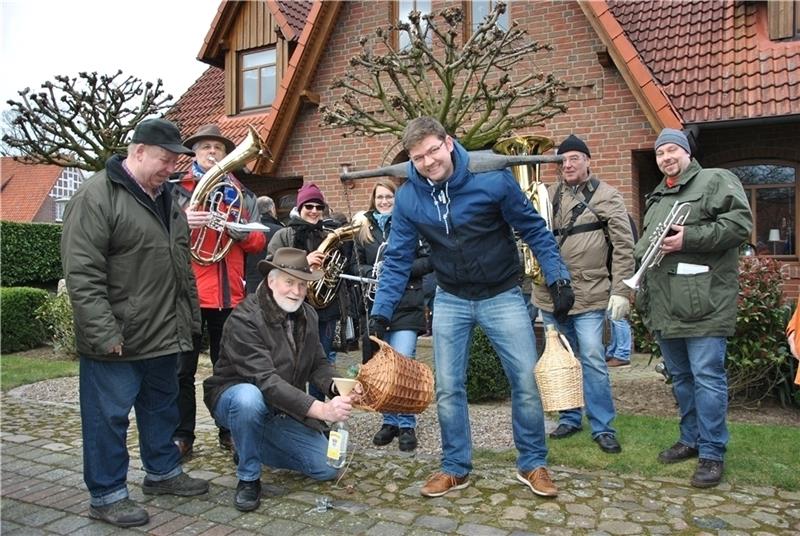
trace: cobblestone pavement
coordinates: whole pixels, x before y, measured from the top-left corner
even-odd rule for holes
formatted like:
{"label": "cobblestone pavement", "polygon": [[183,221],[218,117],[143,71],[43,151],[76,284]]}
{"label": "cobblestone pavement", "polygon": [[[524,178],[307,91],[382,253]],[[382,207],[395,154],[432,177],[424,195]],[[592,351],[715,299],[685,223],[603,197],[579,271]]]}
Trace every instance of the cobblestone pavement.
{"label": "cobblestone pavement", "polygon": [[[129,476],[130,497],[144,505],[152,516],[149,525],[125,531],[88,518],[88,494],[83,483],[79,410],[76,404],[44,402],[2,395],[0,510],[2,535],[72,534],[89,535],[126,534],[241,535],[245,534],[308,535],[430,535],[453,534],[475,536],[542,534],[722,534],[727,535],[796,534],[800,533],[800,493],[766,487],[722,486],[708,491],[695,490],[681,480],[644,478],[599,472],[589,473],[562,467],[551,468],[561,493],[555,500],[540,499],[515,480],[514,467],[502,461],[478,461],[468,488],[434,499],[422,498],[418,492],[427,475],[438,467],[438,459],[429,455],[404,456],[397,451],[357,444],[347,471],[338,483],[317,483],[286,471],[264,470],[265,497],[257,511],[243,514],[231,506],[236,480],[230,454],[218,448],[213,423],[201,403],[195,456],[184,465],[191,475],[211,480],[210,493],[201,497],[143,496],[140,485],[144,475],[137,452],[135,426],[130,427],[129,443],[132,454]],[[376,415],[361,413],[354,415],[354,427],[368,420],[371,427]],[[328,496],[333,508],[316,511],[316,500]]]}

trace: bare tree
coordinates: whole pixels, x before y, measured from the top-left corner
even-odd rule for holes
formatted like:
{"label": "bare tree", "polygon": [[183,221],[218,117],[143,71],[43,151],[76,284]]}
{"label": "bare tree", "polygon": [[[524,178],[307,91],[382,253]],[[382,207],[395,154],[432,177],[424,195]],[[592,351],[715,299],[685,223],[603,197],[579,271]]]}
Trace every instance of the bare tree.
{"label": "bare tree", "polygon": [[[343,135],[367,136],[391,134],[399,138],[410,119],[424,115],[436,117],[468,149],[479,149],[518,129],[540,125],[546,120],[566,111],[566,105],[558,100],[559,90],[565,86],[562,81],[536,67],[533,60],[536,53],[552,49],[551,45],[529,40],[526,31],[518,28],[515,21],[507,30],[498,25],[498,18],[506,9],[505,3],[497,2],[494,8],[464,44],[458,30],[463,21],[461,8],[447,7],[434,16],[413,11],[409,14],[409,23],[401,22],[385,29],[379,28],[373,38],[361,37],[361,52],[350,60],[351,70],[333,83],[332,88],[343,88],[344,92],[332,106],[321,108],[323,123],[333,127],[344,127],[350,130]],[[411,45],[398,50],[393,43],[393,35],[406,34]],[[375,37],[387,52],[382,55],[375,54]],[[514,72],[514,65],[521,61],[530,70]]]}
{"label": "bare tree", "polygon": [[125,150],[129,134],[140,121],[154,115],[160,115],[170,107],[171,95],[164,93],[162,81],[146,82],[132,76],[125,78],[120,70],[112,75],[99,75],[95,72],[80,72],[77,77],[59,75],[41,85],[42,91],[33,93],[28,87],[18,93],[21,99],[6,101],[11,106],[10,115],[4,117],[5,129],[0,150],[2,154],[16,157],[25,162],[37,164],[52,164],[64,167],[75,167],[89,171],[101,170],[110,156]]}

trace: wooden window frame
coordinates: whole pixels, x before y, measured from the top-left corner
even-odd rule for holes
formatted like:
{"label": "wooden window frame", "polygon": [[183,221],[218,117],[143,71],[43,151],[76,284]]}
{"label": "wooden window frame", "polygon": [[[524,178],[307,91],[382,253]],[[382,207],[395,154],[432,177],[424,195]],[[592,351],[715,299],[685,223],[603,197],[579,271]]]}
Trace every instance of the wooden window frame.
{"label": "wooden window frame", "polygon": [[[400,0],[393,0],[388,3],[390,25],[395,25],[400,19],[399,8]],[[391,43],[395,50],[399,50],[399,32],[393,32]],[[433,13],[433,0],[411,0],[414,4],[414,9],[417,9],[417,2],[422,1],[427,1],[431,3],[429,13]]]}
{"label": "wooden window frame", "polygon": [[[473,28],[473,8],[474,0],[462,0],[462,8],[464,15],[462,36],[463,38],[463,43],[466,43],[468,39],[472,36]],[[511,0],[503,0],[506,4],[506,17],[508,17],[508,23],[510,27],[511,19],[510,13],[511,7]],[[490,10],[493,8],[493,4],[498,0],[485,0],[488,1]]]}
{"label": "wooden window frame", "polygon": [[[279,62],[278,53],[278,48],[274,45],[241,51],[238,56],[237,67],[237,108],[239,112],[246,112],[266,108],[270,106],[277,95],[279,78],[278,67]],[[273,89],[273,100],[267,103],[258,102],[256,105],[246,106],[244,100],[244,72],[254,70],[260,71],[271,66],[274,70],[275,87]],[[275,61],[271,64],[267,63],[250,68],[245,69],[243,65],[245,56],[272,50],[275,54]],[[260,100],[261,90],[261,76],[258,77],[259,83],[258,94]]]}

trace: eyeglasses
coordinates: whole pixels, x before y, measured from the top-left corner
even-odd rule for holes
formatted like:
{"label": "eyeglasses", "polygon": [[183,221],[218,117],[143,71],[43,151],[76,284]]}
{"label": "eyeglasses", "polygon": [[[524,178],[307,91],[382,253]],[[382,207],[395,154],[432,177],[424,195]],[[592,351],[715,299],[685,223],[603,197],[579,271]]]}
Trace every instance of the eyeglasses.
{"label": "eyeglasses", "polygon": [[322,211],[325,209],[324,205],[308,203],[302,205],[302,209],[303,208],[309,211],[313,210]]}
{"label": "eyeglasses", "polygon": [[580,155],[573,155],[564,159],[564,163],[575,164],[584,161],[584,157]]}
{"label": "eyeglasses", "polygon": [[379,195],[375,196],[375,198],[377,201],[381,201],[386,200],[386,201],[394,199],[395,196],[393,195]]}
{"label": "eyeglasses", "polygon": [[419,165],[423,163],[426,157],[433,158],[440,149],[441,149],[445,142],[445,140],[441,140],[443,141],[437,146],[432,147],[423,154],[412,157],[411,160],[415,165]]}

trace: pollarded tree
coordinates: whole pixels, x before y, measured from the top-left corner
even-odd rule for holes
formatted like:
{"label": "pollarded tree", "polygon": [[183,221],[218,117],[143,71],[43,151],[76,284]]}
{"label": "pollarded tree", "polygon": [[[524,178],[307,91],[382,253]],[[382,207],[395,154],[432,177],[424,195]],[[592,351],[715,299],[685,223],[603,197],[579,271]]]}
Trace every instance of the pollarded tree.
{"label": "pollarded tree", "polygon": [[[390,134],[400,138],[408,120],[424,115],[436,117],[469,150],[482,148],[519,129],[542,125],[544,121],[566,111],[566,105],[557,99],[564,84],[551,73],[546,73],[535,66],[534,57],[539,51],[552,49],[551,45],[530,40],[526,32],[513,22],[507,30],[498,25],[498,18],[506,9],[505,3],[497,2],[494,8],[463,45],[459,30],[463,25],[463,13],[459,7],[447,7],[434,16],[413,11],[409,14],[409,22],[378,29],[373,38],[361,37],[361,52],[350,60],[351,70],[334,82],[332,88],[343,88],[344,92],[332,106],[321,108],[323,124],[350,129],[344,135],[368,136]],[[394,34],[406,35],[410,45],[400,50],[393,45]],[[376,38],[386,52],[380,55],[374,52]],[[515,71],[514,66],[520,62],[531,70]]]}
{"label": "pollarded tree", "polygon": [[28,88],[18,92],[20,99],[7,101],[11,108],[7,116],[1,150],[4,155],[19,157],[21,161],[37,164],[52,164],[64,167],[75,167],[89,171],[97,171],[104,168],[106,160],[114,154],[124,152],[130,133],[141,120],[160,114],[169,109],[172,96],[164,93],[162,81],[146,82],[132,76],[124,78],[121,70],[112,75],[99,75],[95,72],[80,72],[77,77],[59,75],[41,85],[41,91],[35,93]]}

